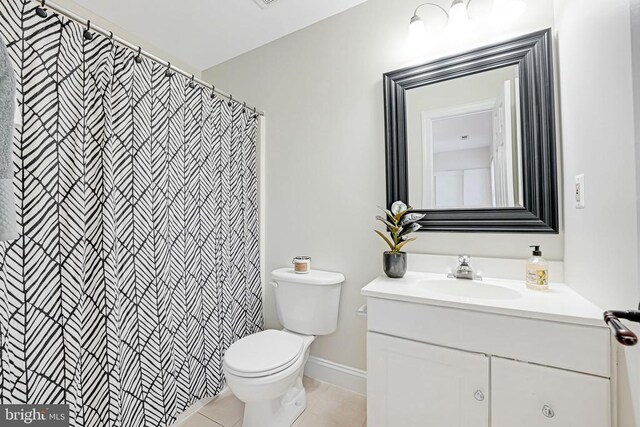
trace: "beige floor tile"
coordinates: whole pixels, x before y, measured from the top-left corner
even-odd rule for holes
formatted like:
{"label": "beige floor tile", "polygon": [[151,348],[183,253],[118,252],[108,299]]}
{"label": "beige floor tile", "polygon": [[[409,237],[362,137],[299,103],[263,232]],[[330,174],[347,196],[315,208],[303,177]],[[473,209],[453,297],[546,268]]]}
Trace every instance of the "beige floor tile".
{"label": "beige floor tile", "polygon": [[208,418],[198,413],[195,413],[186,419],[183,423],[179,424],[179,427],[219,427],[221,426]]}
{"label": "beige floor tile", "polygon": [[295,422],[292,427],[343,427],[339,424],[337,424],[332,421],[311,412],[305,411]]}
{"label": "beige floor tile", "polygon": [[317,401],[308,410],[323,419],[344,427],[362,426],[366,418],[366,397],[331,385],[326,385],[326,387],[317,398]]}
{"label": "beige floor tile", "polygon": [[[292,427],[366,427],[366,397],[357,394],[304,376],[303,382],[307,393],[307,407],[305,411],[294,423]],[[204,407],[200,409],[199,414],[218,424],[223,427],[241,427],[244,408],[244,404],[235,397],[231,392],[227,391]],[[216,424],[206,425],[202,427],[218,427]],[[201,425],[187,425],[184,427],[201,427]]]}
{"label": "beige floor tile", "polygon": [[242,418],[244,410],[244,403],[237,399],[230,391],[227,391],[199,410],[199,413],[221,425],[224,427],[233,427]]}
{"label": "beige floor tile", "polygon": [[306,392],[307,402],[306,410],[309,411],[315,406],[325,393],[324,392],[328,389],[329,385],[308,377],[303,377],[303,384]]}
{"label": "beige floor tile", "polygon": [[305,388],[307,391],[312,390],[316,388],[322,384],[324,384],[315,379],[305,376],[303,376],[303,384]]}

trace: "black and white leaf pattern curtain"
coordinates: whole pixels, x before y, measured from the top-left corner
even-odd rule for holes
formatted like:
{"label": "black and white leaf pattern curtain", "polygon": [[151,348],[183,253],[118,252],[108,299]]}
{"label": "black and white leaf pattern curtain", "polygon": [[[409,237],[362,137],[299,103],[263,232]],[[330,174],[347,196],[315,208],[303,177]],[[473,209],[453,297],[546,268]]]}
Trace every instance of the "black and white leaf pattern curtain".
{"label": "black and white leaf pattern curtain", "polygon": [[256,169],[256,120],[241,106],[212,98],[207,90],[189,87],[187,78],[164,76],[165,67],[146,60],[136,65],[134,53],[97,34],[92,41],[84,41],[82,26],[51,13],[45,20],[35,15],[35,4],[27,0],[1,0],[0,5],[0,33],[8,46],[15,66],[24,124],[15,137],[16,193],[22,235],[20,239],[0,247],[0,402],[5,403],[70,404],[71,426],[165,426],[197,399],[217,394],[223,386],[221,357],[231,342],[262,329]]}

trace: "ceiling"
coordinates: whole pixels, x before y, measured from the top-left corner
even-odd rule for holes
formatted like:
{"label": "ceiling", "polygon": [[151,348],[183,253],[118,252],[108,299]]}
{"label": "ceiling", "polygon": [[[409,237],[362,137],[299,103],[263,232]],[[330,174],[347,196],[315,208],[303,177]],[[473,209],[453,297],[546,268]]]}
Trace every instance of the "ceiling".
{"label": "ceiling", "polygon": [[184,62],[200,70],[204,70],[352,7],[367,0],[277,0],[265,9],[261,9],[254,0],[131,0],[125,1],[103,0],[75,0],[76,3]]}
{"label": "ceiling", "polygon": [[465,150],[491,146],[493,139],[493,115],[492,111],[481,112],[463,115],[434,120],[432,130],[433,134],[434,146],[433,150],[435,153],[453,151]]}

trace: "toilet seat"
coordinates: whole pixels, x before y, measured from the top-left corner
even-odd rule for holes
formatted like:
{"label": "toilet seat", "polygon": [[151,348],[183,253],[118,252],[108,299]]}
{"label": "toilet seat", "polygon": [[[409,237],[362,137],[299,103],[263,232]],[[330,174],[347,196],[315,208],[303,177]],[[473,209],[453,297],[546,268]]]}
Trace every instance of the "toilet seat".
{"label": "toilet seat", "polygon": [[239,377],[254,378],[272,375],[285,370],[295,363],[301,356],[304,351],[304,342],[301,337],[287,332],[275,330],[266,330],[243,338],[231,345],[225,354],[223,363],[226,371]]}

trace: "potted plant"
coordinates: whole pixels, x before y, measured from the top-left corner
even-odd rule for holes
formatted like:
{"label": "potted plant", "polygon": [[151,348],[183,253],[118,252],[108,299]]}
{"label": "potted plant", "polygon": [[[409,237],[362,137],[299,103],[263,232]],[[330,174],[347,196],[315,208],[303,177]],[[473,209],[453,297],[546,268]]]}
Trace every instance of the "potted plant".
{"label": "potted plant", "polygon": [[409,212],[412,208],[400,201],[392,203],[391,210],[380,208],[385,212],[386,217],[376,216],[376,219],[380,221],[386,226],[389,237],[379,230],[373,230],[389,245],[390,251],[385,251],[383,255],[383,265],[385,274],[391,278],[401,278],[405,275],[407,268],[406,253],[400,250],[408,243],[417,239],[410,238],[409,235],[422,227],[417,222],[425,216],[424,214],[413,213]]}

